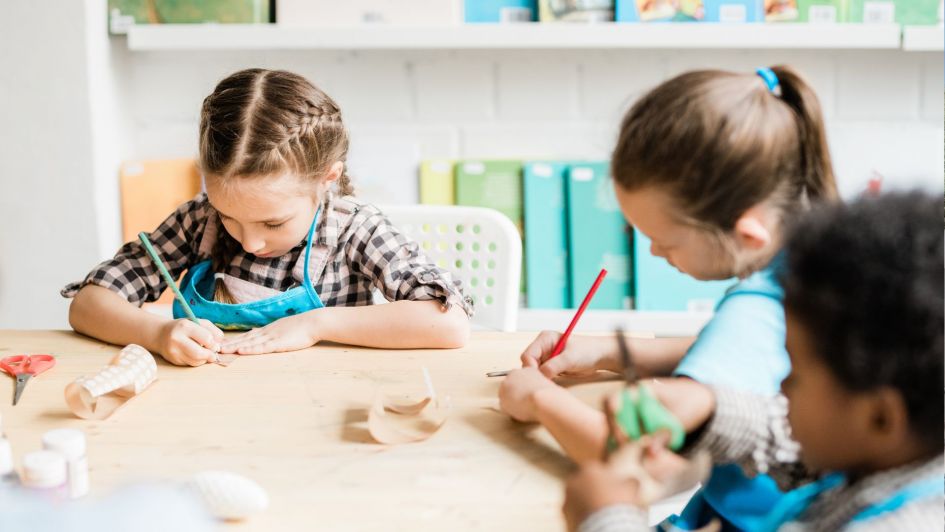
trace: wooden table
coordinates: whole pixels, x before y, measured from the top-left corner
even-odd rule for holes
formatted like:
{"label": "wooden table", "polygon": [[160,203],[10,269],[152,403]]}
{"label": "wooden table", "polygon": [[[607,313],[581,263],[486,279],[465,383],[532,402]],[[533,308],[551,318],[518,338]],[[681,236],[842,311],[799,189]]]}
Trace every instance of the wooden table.
{"label": "wooden table", "polygon": [[[88,421],[75,418],[66,407],[62,389],[78,376],[95,374],[119,349],[66,331],[0,331],[0,356],[22,353],[49,353],[57,356],[58,366],[30,382],[18,406],[11,406],[13,378],[0,378],[0,413],[17,460],[25,453],[39,448],[41,434],[54,427],[82,428],[88,437],[92,496],[103,496],[124,482],[145,479],[184,479],[202,470],[229,470],[246,476],[261,484],[271,497],[269,510],[231,528],[245,530],[563,530],[560,508],[563,494],[562,482],[573,466],[543,429],[516,423],[495,410],[500,379],[486,379],[485,372],[518,366],[518,355],[535,335],[531,333],[475,333],[465,349],[385,351],[334,345],[320,346],[297,352],[239,358],[231,366],[175,367],[158,358],[158,381],[106,421]],[[423,390],[421,367],[427,366],[439,394],[451,396],[452,410],[445,426],[426,442],[392,446],[375,444],[366,429],[367,410],[376,388]],[[617,382],[577,386],[576,393],[593,402]]]}

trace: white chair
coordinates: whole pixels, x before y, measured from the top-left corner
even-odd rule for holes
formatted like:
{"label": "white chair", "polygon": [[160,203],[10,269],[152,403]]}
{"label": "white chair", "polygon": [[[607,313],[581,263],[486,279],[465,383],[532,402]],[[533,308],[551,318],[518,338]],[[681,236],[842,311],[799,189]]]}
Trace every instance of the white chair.
{"label": "white chair", "polygon": [[518,230],[508,218],[494,209],[475,207],[419,205],[399,205],[380,208],[395,226],[419,244],[422,252],[438,266],[449,271],[462,281],[465,293],[473,299],[475,305],[474,326],[509,332],[516,330],[521,276],[522,243]]}

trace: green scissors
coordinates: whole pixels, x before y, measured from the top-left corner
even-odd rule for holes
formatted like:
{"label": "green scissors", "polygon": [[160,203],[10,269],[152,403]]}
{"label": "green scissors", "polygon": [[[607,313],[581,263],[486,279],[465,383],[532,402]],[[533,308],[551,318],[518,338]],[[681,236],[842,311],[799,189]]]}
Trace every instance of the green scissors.
{"label": "green scissors", "polygon": [[655,397],[648,387],[642,384],[635,386],[639,379],[622,329],[618,327],[616,334],[627,387],[622,391],[618,410],[615,415],[615,422],[631,440],[637,440],[646,434],[652,434],[662,430],[668,431],[670,437],[669,448],[676,451],[683,446],[686,434],[681,422]]}

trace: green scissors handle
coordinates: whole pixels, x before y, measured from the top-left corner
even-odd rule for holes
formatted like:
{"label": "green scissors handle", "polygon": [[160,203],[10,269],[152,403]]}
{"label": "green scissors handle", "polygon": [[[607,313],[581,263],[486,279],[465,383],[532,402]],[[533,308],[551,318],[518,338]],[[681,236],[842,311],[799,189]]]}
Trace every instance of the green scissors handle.
{"label": "green scissors handle", "polygon": [[678,450],[683,446],[686,434],[681,422],[660,402],[646,386],[641,384],[634,390],[628,388],[623,390],[619,409],[616,413],[616,420],[619,427],[633,440],[637,440],[647,434],[652,434],[665,429],[670,434],[669,447],[673,450]]}

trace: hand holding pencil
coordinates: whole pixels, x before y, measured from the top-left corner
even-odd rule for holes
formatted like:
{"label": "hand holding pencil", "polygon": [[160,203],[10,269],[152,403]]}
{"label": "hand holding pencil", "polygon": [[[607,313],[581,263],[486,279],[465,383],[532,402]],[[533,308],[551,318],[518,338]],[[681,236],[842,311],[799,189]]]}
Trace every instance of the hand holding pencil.
{"label": "hand holding pencil", "polygon": [[[574,365],[583,356],[593,356],[595,350],[572,345],[572,349],[568,349],[571,334],[596,293],[607,273],[606,268],[601,270],[572,319],[564,334],[551,331],[545,331],[540,334],[525,351],[521,357],[523,367],[538,367],[546,377],[553,378],[562,373],[566,372],[570,374],[592,373],[596,369],[589,369],[585,371],[579,371],[581,364]],[[505,376],[510,371],[497,371],[486,374],[490,377]],[[567,351],[568,356],[558,357]],[[577,344],[583,344],[585,340],[581,339]]]}

